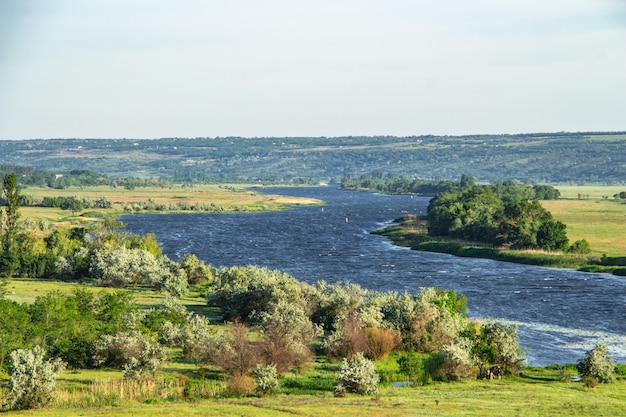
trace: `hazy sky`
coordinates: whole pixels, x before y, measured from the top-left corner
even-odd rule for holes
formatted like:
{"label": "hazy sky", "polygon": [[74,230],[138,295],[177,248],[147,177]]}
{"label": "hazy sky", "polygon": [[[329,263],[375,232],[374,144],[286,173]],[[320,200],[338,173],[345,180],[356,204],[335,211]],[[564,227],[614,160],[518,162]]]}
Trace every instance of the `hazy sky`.
{"label": "hazy sky", "polygon": [[456,134],[626,130],[626,0],[220,0],[0,0],[0,139],[71,137],[104,138],[137,138],[217,136],[304,136]]}

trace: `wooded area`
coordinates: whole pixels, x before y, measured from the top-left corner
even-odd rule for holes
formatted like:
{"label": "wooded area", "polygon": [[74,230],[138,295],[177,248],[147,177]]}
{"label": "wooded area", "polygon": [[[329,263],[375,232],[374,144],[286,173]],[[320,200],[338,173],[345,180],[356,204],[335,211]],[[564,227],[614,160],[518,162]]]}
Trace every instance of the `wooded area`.
{"label": "wooded area", "polygon": [[88,169],[114,177],[167,178],[182,182],[241,182],[260,181],[268,183],[307,182],[311,180],[339,182],[344,177],[381,172],[425,179],[453,179],[463,172],[482,182],[495,182],[507,179],[535,183],[571,182],[624,183],[624,149],[626,145],[626,132],[600,132],[570,133],[560,132],[511,135],[426,136],[395,137],[389,136],[363,137],[217,138],[109,139],[38,139],[0,142],[0,162],[63,172]]}

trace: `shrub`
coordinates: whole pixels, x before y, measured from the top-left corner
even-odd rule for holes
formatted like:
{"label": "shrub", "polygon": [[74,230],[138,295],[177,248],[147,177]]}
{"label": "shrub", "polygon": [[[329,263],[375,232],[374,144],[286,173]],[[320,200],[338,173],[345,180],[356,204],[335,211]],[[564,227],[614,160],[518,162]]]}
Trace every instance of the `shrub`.
{"label": "shrub", "polygon": [[338,321],[335,325],[335,331],[325,338],[323,345],[326,351],[327,356],[332,359],[338,359],[344,357],[351,357],[360,352],[364,352],[368,350],[365,331],[362,327],[358,316],[356,312],[352,311],[342,320]]}
{"label": "shrub", "polygon": [[580,254],[589,254],[591,251],[590,245],[588,241],[584,239],[580,240],[576,240],[569,248],[568,251],[569,253]]}
{"label": "shrub", "polygon": [[591,377],[597,379],[598,382],[603,383],[613,382],[615,379],[615,364],[612,358],[608,357],[608,347],[604,344],[599,344],[591,350],[586,353],[583,359],[578,362],[577,367],[578,372],[582,378]]}
{"label": "shrub", "polygon": [[196,255],[192,254],[185,254],[180,266],[185,272],[187,280],[190,285],[196,285],[201,283],[205,281],[213,281],[213,273],[210,266],[206,265],[203,261],[199,260]]}
{"label": "shrub", "polygon": [[461,341],[457,343],[443,346],[440,350],[439,354],[439,358],[441,361],[440,371],[443,377],[449,380],[459,380],[469,377],[473,372],[475,361],[471,353],[471,348],[469,340],[465,339],[461,339]]}
{"label": "shrub", "polygon": [[349,362],[345,357],[341,365],[335,388],[335,395],[342,396],[346,393],[356,393],[362,395],[373,395],[377,394],[377,385],[379,381],[379,376],[376,372],[374,363],[363,355],[363,353],[357,353]]}
{"label": "shrub", "polygon": [[162,346],[152,340],[147,336],[139,332],[134,331],[121,333],[114,335],[104,335],[99,339],[94,348],[94,362],[99,366],[103,366],[122,367],[124,378],[135,379],[141,379],[153,375],[160,369],[167,357],[165,350]]}
{"label": "shrub", "polygon": [[43,407],[48,404],[54,396],[57,375],[65,369],[65,363],[59,359],[44,361],[45,352],[41,347],[37,346],[31,350],[24,350],[20,349],[16,350],[11,353],[11,363],[9,371],[10,379],[8,385],[8,393],[5,400],[4,408],[12,410],[38,408]]}
{"label": "shrub", "polygon": [[257,348],[250,339],[249,330],[244,323],[234,322],[231,332],[226,338],[216,339],[216,346],[214,346],[214,354],[210,362],[220,367],[226,372],[236,376],[241,376],[246,375],[260,362]]}
{"label": "shrub", "polygon": [[173,338],[178,337],[180,341],[172,344],[182,344],[184,355],[201,363],[210,361],[213,351],[214,343],[210,329],[209,320],[205,317],[194,314],[184,325],[180,326],[177,334],[173,331],[165,337]]}
{"label": "shrub", "polygon": [[365,330],[367,350],[367,356],[373,360],[384,360],[395,347],[398,343],[398,336],[392,330],[380,328],[369,328]]}
{"label": "shrub", "polygon": [[255,390],[259,395],[264,396],[275,394],[278,390],[280,386],[276,366],[272,365],[265,365],[257,364],[256,368],[253,372]]}
{"label": "shrub", "polygon": [[269,310],[252,316],[261,329],[262,337],[259,350],[266,363],[273,363],[280,374],[293,367],[300,371],[311,361],[312,355],[310,347],[317,336],[321,335],[321,329],[312,323],[303,310],[298,306],[282,302],[270,307]]}
{"label": "shrub", "polygon": [[189,288],[187,278],[185,273],[182,270],[177,273],[164,274],[161,282],[157,285],[160,289],[164,289],[167,293],[173,297],[179,298],[184,296],[188,292]]}
{"label": "shrub", "polygon": [[397,360],[399,367],[400,372],[404,374],[408,377],[411,382],[416,383],[420,383],[420,385],[424,385],[428,379],[428,375],[424,373],[424,368],[423,361],[420,357],[416,352],[408,352],[401,355]]}
{"label": "shrub", "polygon": [[225,320],[239,319],[247,323],[253,312],[259,312],[268,311],[271,306],[283,302],[296,305],[306,311],[307,301],[303,287],[307,286],[284,272],[251,266],[224,268],[219,271],[212,291],[208,294],[208,301],[210,305],[216,305],[222,309]]}
{"label": "shrub", "polygon": [[246,396],[252,394],[254,391],[254,382],[253,378],[247,375],[235,375],[226,380],[226,388],[225,393],[229,396]]}

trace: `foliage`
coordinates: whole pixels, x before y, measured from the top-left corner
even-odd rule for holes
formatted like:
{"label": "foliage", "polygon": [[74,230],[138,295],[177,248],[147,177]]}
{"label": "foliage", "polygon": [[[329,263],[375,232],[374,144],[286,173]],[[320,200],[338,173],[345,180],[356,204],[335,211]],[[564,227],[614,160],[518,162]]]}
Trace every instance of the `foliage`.
{"label": "foliage", "polygon": [[345,357],[351,357],[360,352],[362,353],[367,351],[367,337],[364,329],[361,324],[360,320],[356,311],[353,311],[333,326],[335,330],[325,338],[322,345],[324,348],[328,357],[332,359],[339,359]]}
{"label": "foliage", "polygon": [[209,292],[208,299],[210,305],[215,305],[221,308],[225,320],[239,319],[244,322],[248,321],[253,312],[269,311],[270,306],[283,302],[294,304],[305,308],[308,303],[302,284],[289,275],[280,271],[248,265],[249,266],[224,268],[219,270],[214,284]]}
{"label": "foliage", "polygon": [[206,281],[212,281],[214,277],[211,267],[200,260],[193,254],[185,254],[181,262],[180,267],[185,271],[188,282],[191,285],[196,285]]}
{"label": "foliage", "polygon": [[102,335],[94,347],[94,360],[97,366],[101,366],[122,367],[124,378],[135,379],[140,379],[152,376],[160,369],[167,358],[164,348],[147,336],[139,332],[134,331],[119,333],[115,335]]}
{"label": "foliage", "polygon": [[589,351],[585,353],[585,356],[577,363],[577,370],[580,376],[584,378],[594,378],[601,383],[609,383],[615,381],[615,370],[616,368],[613,359],[608,356],[608,349],[607,345],[599,344]]}
{"label": "foliage", "polygon": [[14,349],[25,349],[35,345],[40,345],[52,356],[59,357],[73,367],[91,367],[91,349],[100,335],[113,333],[127,329],[127,317],[133,314],[137,307],[128,293],[95,294],[84,289],[76,289],[72,294],[62,294],[58,292],[50,292],[37,298],[32,304],[20,304],[6,300],[0,300],[0,365],[5,364],[9,352]]}
{"label": "foliage", "polygon": [[266,363],[274,364],[280,374],[293,367],[300,371],[312,360],[312,353],[310,347],[316,338],[322,334],[321,328],[313,324],[306,314],[299,306],[282,301],[269,307],[269,311],[265,311],[252,315],[252,320],[260,328],[262,337],[259,347],[261,355]]}
{"label": "foliage", "polygon": [[253,372],[252,376],[254,380],[255,392],[261,396],[265,396],[275,394],[280,388],[276,366],[272,365],[265,365],[257,364],[256,368]]}
{"label": "foliage", "polygon": [[367,357],[373,360],[384,360],[397,345],[399,341],[398,335],[393,331],[389,329],[379,328],[365,328],[366,345],[367,347],[366,353]]}
{"label": "foliage", "polygon": [[13,410],[39,408],[46,406],[54,396],[58,374],[65,369],[65,363],[59,359],[48,360],[44,360],[45,352],[41,347],[36,346],[31,350],[24,350],[20,349],[16,350],[11,353],[11,364],[9,370],[10,379],[8,385],[8,393],[6,397],[4,406],[6,409]]}
{"label": "foliage", "polygon": [[110,249],[104,248],[96,250],[92,257],[90,272],[91,276],[97,278],[100,284],[116,287],[122,287],[129,284],[145,284],[157,286],[162,282],[169,278],[170,272],[157,258],[145,249],[130,249],[124,246],[114,249]]}
{"label": "foliage", "polygon": [[212,359],[212,363],[218,366],[228,373],[234,376],[242,376],[246,375],[260,362],[257,348],[252,342],[250,337],[249,330],[245,324],[238,322],[234,322],[230,334],[225,338],[217,341],[216,346],[215,353]]}
{"label": "foliage", "polygon": [[568,251],[569,253],[580,254],[589,254],[591,251],[590,245],[588,241],[584,239],[583,239],[575,241],[569,248]]}
{"label": "foliage", "polygon": [[447,380],[461,380],[470,377],[474,371],[475,361],[474,357],[471,351],[471,343],[468,339],[461,338],[458,342],[451,344],[442,346],[439,353],[439,357],[441,364],[439,371]]}
{"label": "foliage", "polygon": [[25,348],[27,344],[26,342],[29,338],[28,333],[31,328],[30,318],[27,307],[12,301],[0,298],[0,369],[4,368],[11,352],[17,349]]}
{"label": "foliage", "polygon": [[552,215],[536,200],[529,201],[527,189],[510,182],[505,182],[492,186],[475,186],[438,194],[431,201],[428,206],[429,236],[446,236],[495,245],[503,245],[515,248],[537,248],[549,250],[567,250],[566,226],[561,222],[553,220]]}
{"label": "foliage", "polygon": [[358,353],[350,360],[344,358],[340,367],[335,388],[335,395],[342,396],[346,393],[356,393],[362,395],[375,395],[378,391],[377,386],[380,378],[376,372],[374,363],[363,355],[363,353]]}
{"label": "foliage", "polygon": [[211,361],[218,347],[211,331],[208,319],[202,316],[194,314],[182,325],[175,327],[174,323],[165,329],[174,328],[177,330],[171,330],[169,336],[165,331],[162,337],[171,345],[182,345],[184,355],[201,363],[205,363]]}
{"label": "foliage", "polygon": [[428,375],[424,369],[424,362],[422,357],[412,350],[408,352],[404,352],[397,360],[400,372],[407,376],[411,382],[423,385],[428,381]]}
{"label": "foliage", "polygon": [[469,323],[467,327],[461,334],[471,342],[470,352],[481,369],[491,367],[489,366],[500,366],[505,373],[512,373],[518,371],[525,361],[522,357],[522,353],[519,345],[518,334],[516,325],[490,321],[485,323]]}

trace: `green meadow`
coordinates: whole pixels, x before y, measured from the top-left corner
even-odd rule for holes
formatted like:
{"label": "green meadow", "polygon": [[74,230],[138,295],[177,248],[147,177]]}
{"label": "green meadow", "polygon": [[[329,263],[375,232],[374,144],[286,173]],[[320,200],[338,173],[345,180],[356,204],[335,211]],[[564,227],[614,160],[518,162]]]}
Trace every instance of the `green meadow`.
{"label": "green meadow", "polygon": [[[506,376],[499,380],[472,379],[460,382],[436,382],[428,379],[424,385],[403,385],[409,378],[401,373],[397,362],[398,354],[391,354],[387,359],[375,362],[381,381],[377,396],[360,396],[352,394],[337,398],[332,394],[339,363],[328,362],[324,356],[316,356],[313,366],[298,373],[289,372],[282,376],[280,393],[269,397],[245,396],[235,397],[227,396],[224,390],[226,376],[215,368],[199,366],[182,356],[178,348],[170,351],[170,360],[155,378],[142,381],[124,380],[119,369],[66,369],[57,381],[56,399],[46,409],[6,412],[6,416],[147,416],[156,415],[179,416],[289,416],[294,415],[317,416],[404,416],[408,415],[469,416],[619,416],[626,406],[626,366],[620,365],[617,382],[590,388],[572,378],[577,375],[574,366],[540,368],[528,367],[523,369],[520,375]],[[98,287],[62,282],[15,279],[9,282],[7,299],[28,303],[35,296],[50,291],[69,293],[78,286],[93,291],[108,291]],[[181,300],[189,308],[209,317],[219,332],[225,325],[219,323],[218,312],[207,307],[201,287]],[[145,288],[128,289],[143,308],[151,308],[162,301],[162,295]],[[8,375],[0,375],[5,383]]]}

